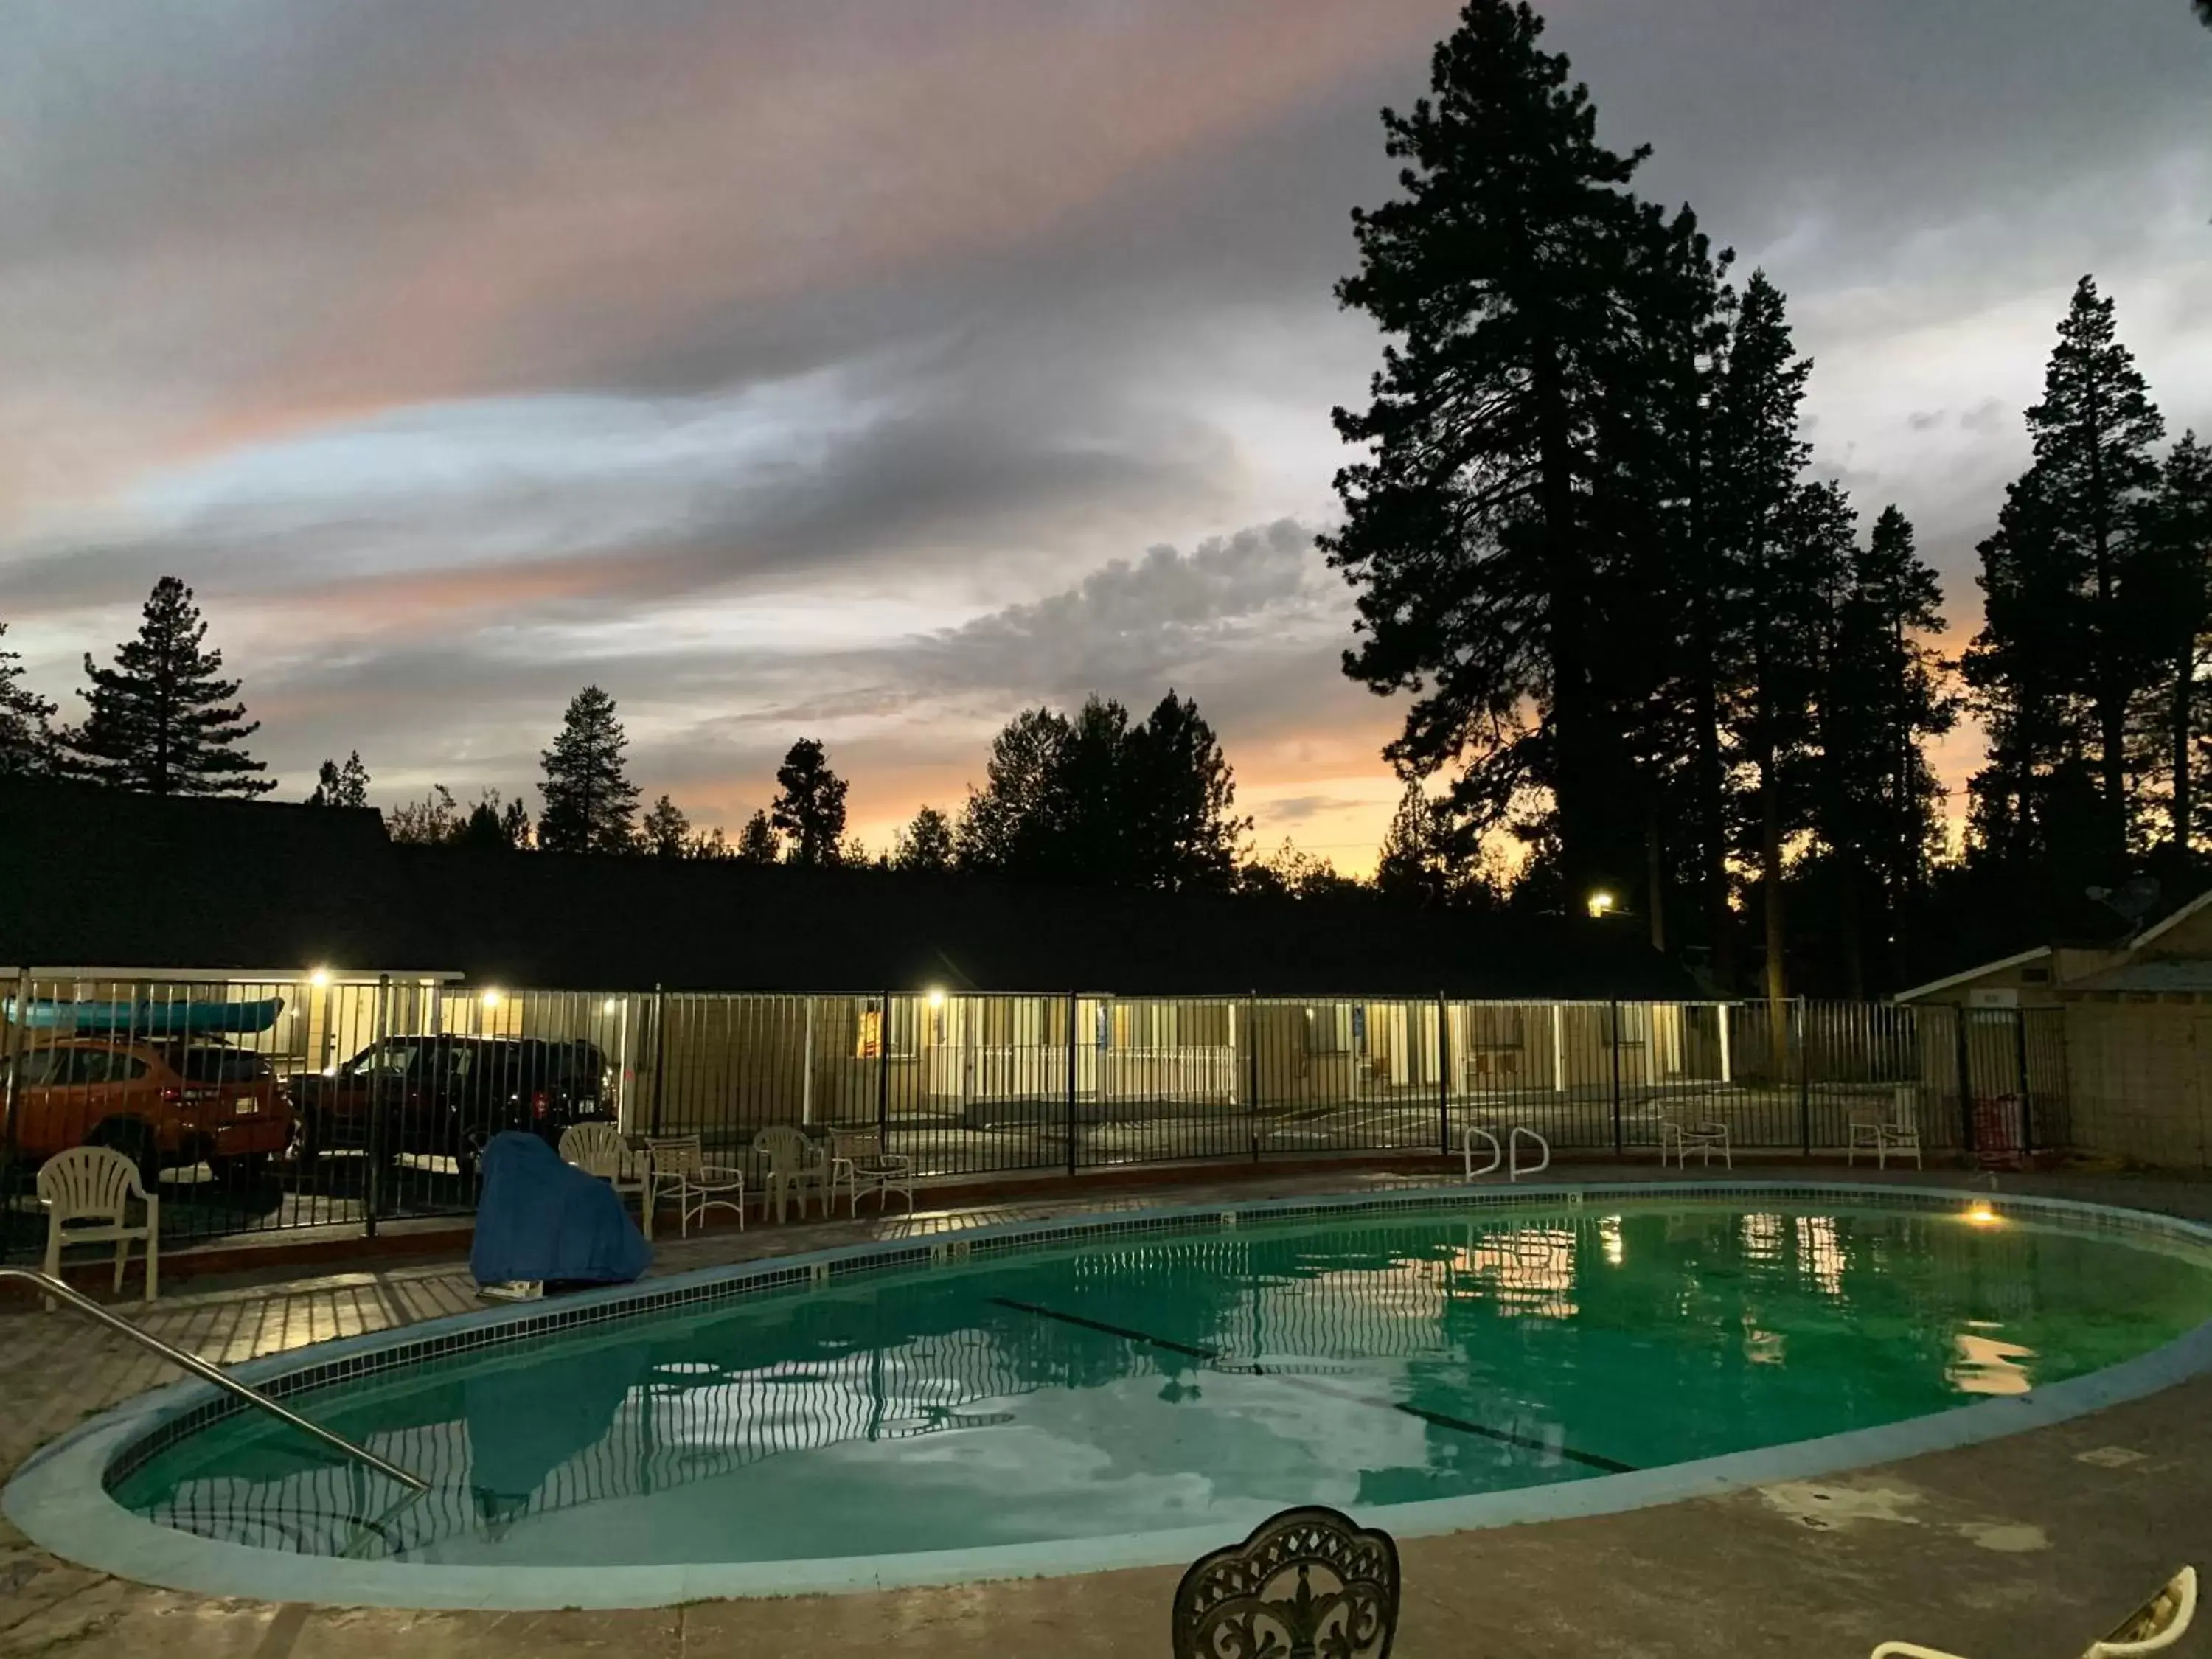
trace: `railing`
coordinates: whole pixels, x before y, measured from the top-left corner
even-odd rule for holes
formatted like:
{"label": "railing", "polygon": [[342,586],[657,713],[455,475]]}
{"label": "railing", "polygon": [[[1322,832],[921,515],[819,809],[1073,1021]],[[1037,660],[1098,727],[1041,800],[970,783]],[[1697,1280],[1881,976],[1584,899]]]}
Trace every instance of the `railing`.
{"label": "railing", "polygon": [[187,1352],[171,1346],[116,1315],[55,1277],[28,1268],[0,1267],[0,1279],[29,1285],[51,1302],[60,1302],[78,1314],[123,1335],[173,1364],[268,1413],[328,1448],[416,1492],[428,1491],[428,1482],[297,1414],[275,1400]]}
{"label": "railing", "polygon": [[2068,1146],[2067,1055],[2060,1012],[1844,1003],[1632,1002],[1345,996],[1182,998],[928,993],[822,995],[530,990],[331,973],[275,981],[97,981],[31,973],[0,992],[0,1258],[35,1250],[45,1232],[27,1177],[45,1156],[88,1140],[128,1151],[161,1190],[164,1242],[278,1229],[340,1226],[372,1232],[387,1222],[474,1212],[482,1140],[504,1128],[558,1133],[575,1118],[611,1118],[627,1134],[697,1134],[716,1161],[750,1168],[753,1136],[772,1124],[874,1129],[920,1179],[1342,1153],[1460,1154],[1468,1126],[1527,1126],[1562,1156],[1656,1156],[1661,1121],[1686,1115],[1726,1124],[1736,1149],[1843,1153],[1852,1119],[1904,1098],[1930,1155]]}

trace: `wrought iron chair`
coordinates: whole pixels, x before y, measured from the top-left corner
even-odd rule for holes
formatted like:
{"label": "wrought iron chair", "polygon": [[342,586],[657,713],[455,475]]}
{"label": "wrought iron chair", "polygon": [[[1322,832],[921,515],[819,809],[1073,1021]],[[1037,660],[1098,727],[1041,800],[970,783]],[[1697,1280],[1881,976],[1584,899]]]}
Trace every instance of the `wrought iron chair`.
{"label": "wrought iron chair", "polygon": [[1362,1528],[1349,1516],[1324,1506],[1303,1506],[1285,1510],[1261,1524],[1244,1541],[1203,1556],[1187,1571],[1175,1595],[1172,1614],[1173,1659],[1245,1659],[1253,1656],[1279,1656],[1280,1659],[1389,1659],[1400,1611],[1400,1569],[1395,1543],[1386,1532]]}
{"label": "wrought iron chair", "polygon": [[878,1197],[879,1210],[887,1208],[888,1195],[895,1193],[904,1198],[908,1213],[913,1212],[912,1161],[904,1156],[885,1152],[878,1129],[836,1131],[830,1139],[825,1214],[832,1212],[841,1186],[849,1194],[852,1213],[856,1217],[859,1197],[870,1193]]}
{"label": "wrought iron chair", "polygon": [[1711,1155],[1717,1151],[1729,1168],[1733,1169],[1729,1128],[1724,1121],[1714,1121],[1691,1122],[1662,1114],[1656,1118],[1662,1169],[1671,1158],[1680,1166],[1686,1170],[1686,1155],[1692,1149],[1700,1152],[1702,1164],[1709,1167]]}
{"label": "wrought iron chair", "polygon": [[679,1236],[687,1237],[690,1221],[698,1219],[704,1227],[706,1212],[716,1206],[734,1212],[740,1231],[744,1224],[744,1172],[739,1168],[708,1163],[698,1133],[678,1137],[648,1138],[645,1143],[652,1206],[657,1209],[663,1190],[673,1190],[679,1208]]}

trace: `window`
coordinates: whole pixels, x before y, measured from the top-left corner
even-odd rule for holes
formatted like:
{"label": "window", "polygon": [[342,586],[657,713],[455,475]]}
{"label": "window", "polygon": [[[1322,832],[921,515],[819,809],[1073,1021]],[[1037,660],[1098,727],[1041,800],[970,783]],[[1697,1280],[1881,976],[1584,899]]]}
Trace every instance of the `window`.
{"label": "window", "polygon": [[[46,1086],[55,1083],[58,1074],[65,1073],[70,1056],[74,1051],[64,1048],[33,1049],[22,1054],[15,1068],[16,1085],[22,1088]],[[0,1079],[7,1076],[7,1067],[0,1064]]]}
{"label": "window", "polygon": [[1328,1004],[1317,1008],[1310,1006],[1304,1011],[1309,1054],[1334,1054],[1350,1051],[1352,1039],[1352,1007],[1346,1004]]}
{"label": "window", "polygon": [[386,1043],[364,1051],[341,1068],[343,1074],[349,1077],[366,1078],[380,1075],[403,1074],[411,1070],[417,1049],[416,1045]]}
{"label": "window", "polygon": [[145,1061],[125,1052],[100,1048],[83,1048],[69,1051],[65,1059],[66,1073],[53,1078],[56,1083],[69,1085],[95,1085],[133,1081],[145,1075],[149,1068]]}
{"label": "window", "polygon": [[[917,998],[901,997],[890,1000],[889,1058],[896,1060],[914,1059],[917,1051],[918,1016]],[[864,1003],[857,1015],[854,1058],[874,1059],[882,1055],[884,1020],[878,1003]],[[933,1041],[944,1042],[945,1005],[939,1003],[932,1009]]]}
{"label": "window", "polygon": [[250,1051],[211,1046],[186,1048],[179,1054],[171,1053],[170,1062],[189,1082],[232,1084],[252,1082],[271,1075],[271,1068],[266,1056]]}

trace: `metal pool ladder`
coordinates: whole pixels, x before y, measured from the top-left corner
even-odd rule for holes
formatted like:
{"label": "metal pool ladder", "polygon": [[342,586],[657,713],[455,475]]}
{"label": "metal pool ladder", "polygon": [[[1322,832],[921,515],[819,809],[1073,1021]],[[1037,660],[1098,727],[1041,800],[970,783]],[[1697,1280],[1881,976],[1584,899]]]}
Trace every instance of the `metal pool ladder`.
{"label": "metal pool ladder", "polygon": [[417,1492],[428,1491],[428,1481],[389,1462],[372,1452],[300,1416],[269,1395],[232,1377],[213,1365],[152,1335],[54,1277],[31,1268],[0,1267],[0,1280],[13,1280],[35,1287],[43,1296],[60,1302],[97,1323],[122,1334],[185,1371],[234,1395],[337,1452]]}

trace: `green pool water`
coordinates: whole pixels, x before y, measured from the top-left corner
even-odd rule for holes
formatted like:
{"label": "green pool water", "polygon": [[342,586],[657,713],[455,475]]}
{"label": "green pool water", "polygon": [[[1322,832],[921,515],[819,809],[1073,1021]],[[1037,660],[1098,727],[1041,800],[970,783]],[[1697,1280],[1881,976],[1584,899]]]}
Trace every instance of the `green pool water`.
{"label": "green pool water", "polygon": [[2143,1353],[2212,1317],[2212,1271],[2184,1255],[2010,1221],[1984,1227],[1947,1213],[1632,1206],[1616,1212],[1398,1215],[1134,1238],[975,1266],[878,1275],[514,1345],[300,1396],[301,1409],[435,1483],[412,1504],[252,1414],[227,1419],[157,1455],[115,1489],[117,1501],[155,1521],[215,1538],[307,1553],[434,1563],[538,1565],[778,1561],[1022,1544],[1250,1522],[1299,1501],[1369,1509],[1644,1468],[1893,1422],[2076,1376]]}

